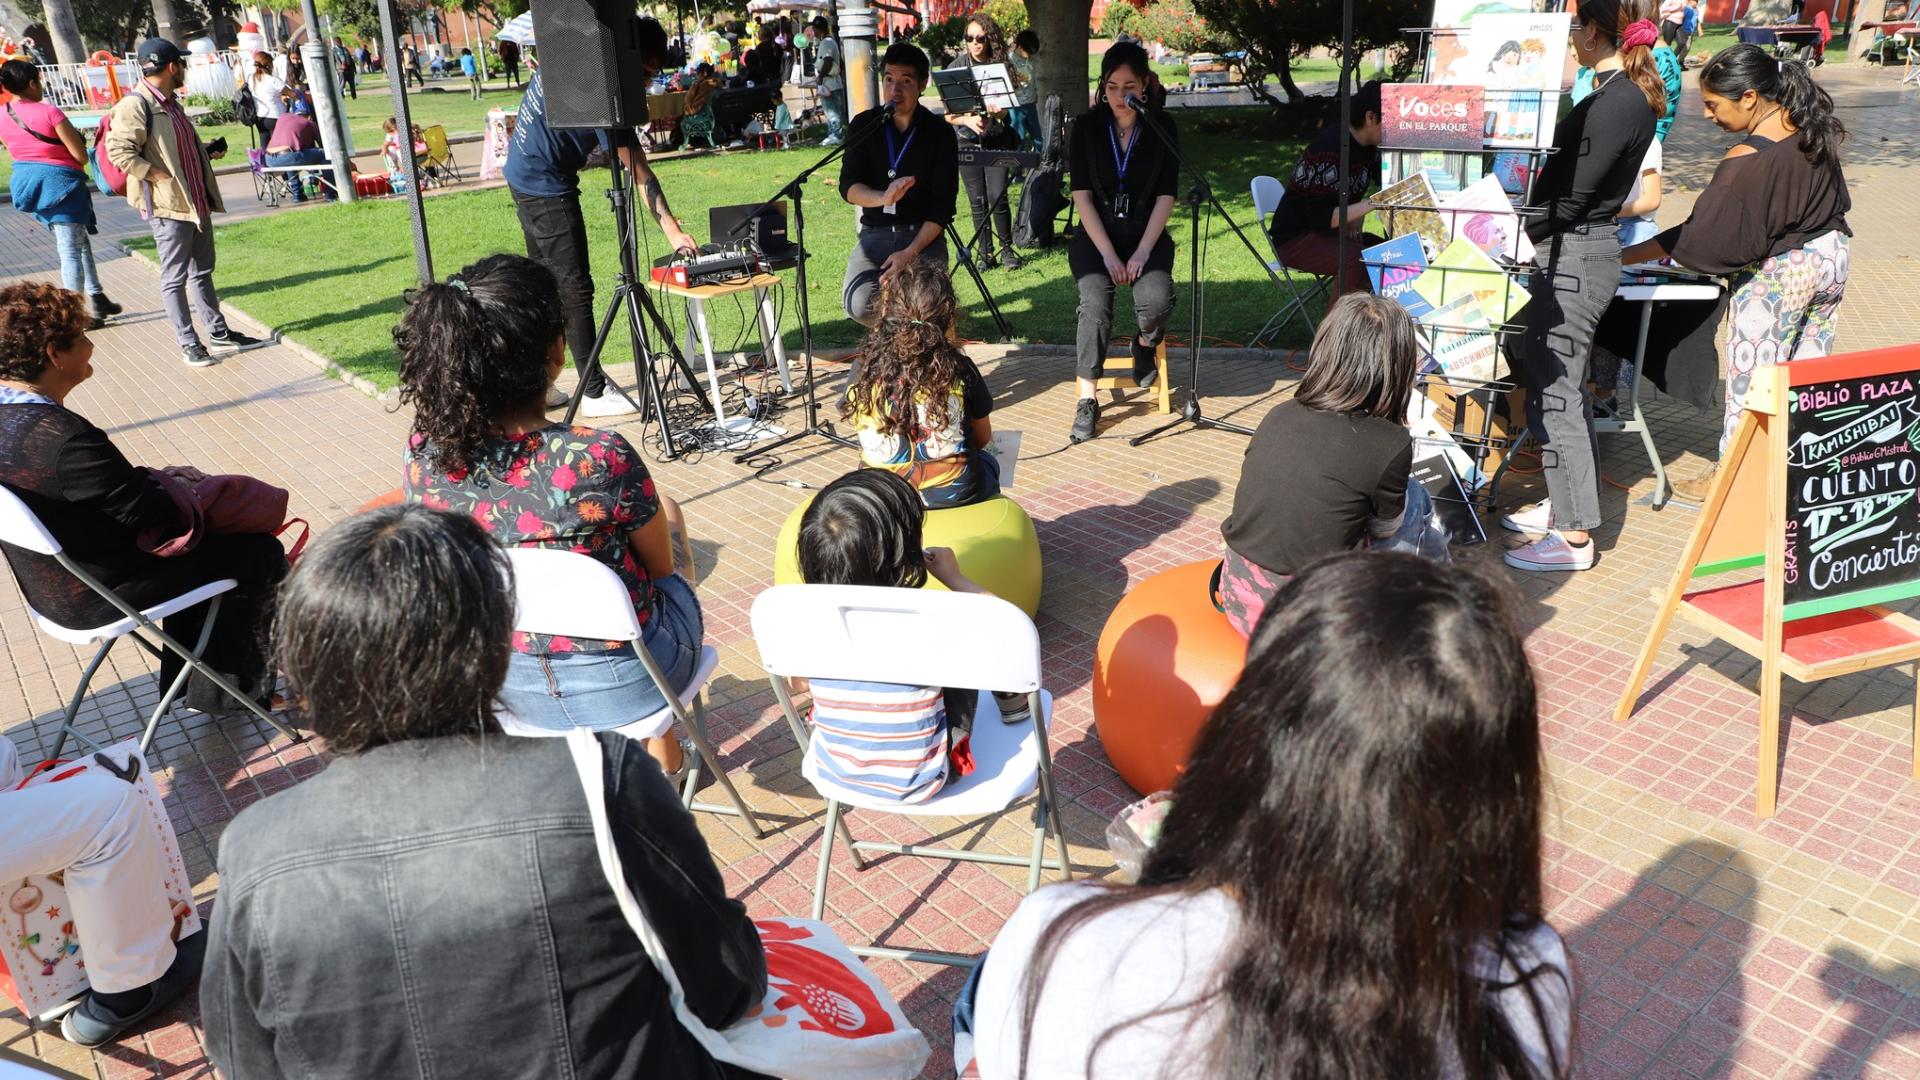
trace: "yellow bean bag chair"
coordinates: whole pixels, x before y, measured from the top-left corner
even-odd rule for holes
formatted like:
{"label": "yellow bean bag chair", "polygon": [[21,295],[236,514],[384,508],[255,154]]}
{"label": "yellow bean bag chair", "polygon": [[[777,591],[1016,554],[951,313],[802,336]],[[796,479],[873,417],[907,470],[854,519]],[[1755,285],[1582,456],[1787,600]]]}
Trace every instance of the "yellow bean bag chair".
{"label": "yellow bean bag chair", "polygon": [[[1002,494],[969,506],[927,511],[922,540],[926,547],[953,548],[962,573],[991,593],[1020,607],[1031,617],[1037,616],[1043,581],[1041,552],[1033,521],[1019,505]],[[797,506],[785,521],[776,539],[775,584],[802,584],[796,544],[802,516],[811,502],[811,498]],[[927,587],[945,589],[940,583],[929,578]]]}

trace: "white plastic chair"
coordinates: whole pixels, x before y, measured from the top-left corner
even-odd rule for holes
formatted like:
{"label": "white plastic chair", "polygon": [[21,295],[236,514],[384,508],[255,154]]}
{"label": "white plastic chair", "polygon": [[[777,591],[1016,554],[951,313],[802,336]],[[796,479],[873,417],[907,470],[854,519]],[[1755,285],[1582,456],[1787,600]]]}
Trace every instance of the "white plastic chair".
{"label": "white plastic chair", "polygon": [[1315,328],[1308,315],[1306,305],[1316,294],[1327,297],[1333,280],[1330,276],[1314,274],[1314,286],[1304,293],[1294,280],[1292,271],[1279,260],[1266,221],[1284,198],[1285,188],[1281,181],[1272,176],[1260,175],[1252,179],[1251,192],[1261,233],[1267,234],[1274,257],[1267,261],[1267,267],[1287,283],[1292,296],[1270,318],[1249,343],[1249,347],[1256,347],[1270,335],[1276,333],[1295,318],[1301,319],[1310,336]]}
{"label": "white plastic chair", "polygon": [[[852,680],[980,689],[971,745],[977,768],[970,776],[954,779],[924,803],[904,804],[845,788],[819,772],[810,753],[802,766],[806,779],[828,801],[811,917],[823,919],[835,832],[844,834],[857,868],[866,868],[858,853],[864,851],[1028,867],[1028,892],[1037,887],[1043,867],[1072,877],[1046,736],[1053,698],[1041,688],[1040,646],[1034,623],[1014,604],[988,595],[853,586],[789,585],[773,587],[756,597],[751,614],[755,640],[781,706],[803,749],[808,743],[786,685],[789,678]],[[996,817],[1030,795],[1034,796],[1032,849],[1028,856],[853,839],[842,813],[844,807],[919,817],[948,816],[977,818]],[[976,958],[958,954],[867,945],[852,947],[860,955],[970,967]],[[992,690],[1027,692],[1033,720],[1011,726],[1001,721]],[[1044,857],[1049,829],[1060,847],[1057,860]]]}
{"label": "white plastic chair", "polygon": [[[732,806],[694,802],[701,764],[697,760],[688,770],[681,798],[687,809],[742,817],[758,840],[767,832],[721,767],[706,731],[703,692],[717,666],[717,650],[703,644],[693,677],[678,695],[673,693],[663,673],[642,642],[642,629],[626,586],[610,567],[584,554],[551,549],[511,548],[506,552],[514,573],[516,597],[515,630],[522,632],[628,642],[668,704],[653,714],[613,730],[636,740],[667,735],[677,720],[732,801]],[[565,737],[568,732],[526,724],[502,707],[495,713],[504,733],[522,737]]]}
{"label": "white plastic chair", "polygon": [[[67,628],[28,607],[35,625],[49,636],[72,645],[98,645],[67,705],[50,758],[58,759],[70,734],[90,746],[98,746],[73,725],[91,681],[113,646],[128,635],[158,659],[168,650],[181,657],[185,665],[163,692],[145,727],[140,744],[143,753],[148,749],[161,717],[166,714],[192,671],[200,672],[252,714],[298,744],[306,738],[273,717],[225,677],[200,659],[217,621],[222,595],[238,586],[235,579],[220,579],[143,610],[136,609],[68,557],[61,545],[26,504],[10,489],[0,486],[0,541],[55,559],[59,566],[122,613],[123,619],[97,627],[81,629]],[[191,650],[161,629],[157,621],[205,602],[209,606],[197,641]],[[159,640],[157,646],[139,633],[143,629]]]}

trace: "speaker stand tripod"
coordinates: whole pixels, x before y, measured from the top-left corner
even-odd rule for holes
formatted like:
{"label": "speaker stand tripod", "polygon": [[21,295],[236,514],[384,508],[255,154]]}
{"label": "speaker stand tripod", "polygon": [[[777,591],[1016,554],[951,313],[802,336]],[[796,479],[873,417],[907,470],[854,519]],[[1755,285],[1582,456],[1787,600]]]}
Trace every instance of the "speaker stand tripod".
{"label": "speaker stand tripod", "polygon": [[[649,317],[666,344],[667,354],[687,385],[698,388],[700,382],[681,352],[675,337],[652,303],[640,276],[629,175],[616,154],[610,164],[612,184],[606,193],[615,219],[620,268],[615,289],[599,324],[595,342],[585,364],[581,366],[579,380],[562,421],[571,427],[593,375],[599,372],[609,388],[633,404],[633,399],[603,369],[602,356],[623,307],[626,311],[630,344],[634,356],[636,380],[642,383],[641,422],[656,421],[661,432],[662,460],[674,460],[680,453],[654,363],[656,357],[647,334],[645,320]],[[695,395],[703,411],[712,416],[712,407],[702,395]]]}

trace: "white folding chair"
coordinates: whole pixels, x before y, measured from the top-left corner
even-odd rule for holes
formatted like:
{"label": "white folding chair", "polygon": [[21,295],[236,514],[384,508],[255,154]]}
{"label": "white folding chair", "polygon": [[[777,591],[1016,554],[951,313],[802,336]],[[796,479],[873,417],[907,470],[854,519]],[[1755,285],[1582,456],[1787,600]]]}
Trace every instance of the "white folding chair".
{"label": "white folding chair", "polygon": [[[1042,689],[1039,639],[1032,621],[1015,605],[989,595],[851,586],[789,585],[773,587],[757,596],[751,614],[755,640],[781,706],[803,749],[808,744],[786,684],[789,678],[854,680],[981,690],[971,745],[977,768],[971,775],[954,779],[924,803],[904,804],[849,789],[822,775],[808,753],[802,774],[828,802],[811,917],[823,918],[835,832],[844,834],[857,868],[866,868],[858,853],[864,851],[1028,867],[1028,892],[1037,887],[1043,867],[1072,876],[1046,736],[1053,698]],[[1029,796],[1034,796],[1032,846],[1028,856],[854,839],[842,814],[844,807],[919,817],[991,818]],[[976,958],[953,953],[865,945],[852,947],[859,954],[970,967]],[[1032,720],[1011,726],[1001,721],[992,690],[1027,692]],[[1060,847],[1057,860],[1044,857],[1049,829]]]}
{"label": "white folding chair", "polygon": [[[625,585],[610,567],[584,554],[551,549],[511,548],[506,551],[515,576],[516,606],[515,630],[522,632],[631,642],[638,658],[668,704],[653,714],[613,730],[634,740],[665,736],[677,721],[694,743],[700,758],[689,767],[682,793],[683,805],[691,810],[740,816],[758,840],[767,832],[722,768],[707,734],[703,691],[717,667],[718,651],[703,644],[694,674],[686,688],[675,695],[658,665],[642,643],[642,628]],[[732,806],[695,802],[701,760],[710,768],[732,802]],[[506,734],[525,737],[564,737],[568,732],[529,725],[500,708],[496,717]]]}
{"label": "white folding chair", "polygon": [[[116,642],[128,635],[158,659],[168,650],[181,657],[185,665],[164,690],[143,731],[140,745],[143,753],[148,749],[158,724],[178,696],[191,672],[199,671],[253,715],[297,743],[306,738],[273,717],[226,678],[200,660],[218,618],[222,595],[238,586],[235,579],[219,579],[146,609],[136,609],[71,559],[30,508],[12,490],[0,486],[0,541],[55,559],[59,566],[122,613],[123,618],[105,625],[83,629],[67,628],[28,607],[35,625],[50,637],[74,645],[98,645],[67,705],[50,758],[59,758],[69,734],[98,747],[73,724],[91,681]],[[160,628],[157,621],[205,602],[209,605],[198,639],[190,649]],[[157,645],[140,634],[143,629],[159,640]]]}
{"label": "white folding chair", "polygon": [[1270,335],[1276,333],[1295,318],[1300,319],[1310,336],[1315,328],[1307,312],[1307,304],[1316,295],[1328,297],[1332,281],[1330,276],[1314,274],[1314,286],[1304,293],[1294,279],[1293,272],[1279,260],[1266,221],[1284,198],[1284,185],[1276,177],[1262,175],[1252,178],[1251,189],[1260,231],[1267,236],[1273,256],[1266,265],[1287,284],[1291,297],[1269,319],[1249,343],[1249,347],[1256,347]]}

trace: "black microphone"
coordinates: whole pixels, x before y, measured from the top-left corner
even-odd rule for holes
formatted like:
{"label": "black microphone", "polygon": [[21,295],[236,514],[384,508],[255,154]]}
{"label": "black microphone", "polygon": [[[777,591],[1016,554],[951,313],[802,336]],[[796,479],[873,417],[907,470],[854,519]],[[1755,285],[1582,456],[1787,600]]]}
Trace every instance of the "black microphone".
{"label": "black microphone", "polygon": [[1146,111],[1146,105],[1137,95],[1129,94],[1124,98],[1124,103],[1130,108],[1138,112],[1142,112]]}
{"label": "black microphone", "polygon": [[897,103],[893,101],[888,101],[883,107],[883,114],[889,117],[893,116],[896,111]]}

